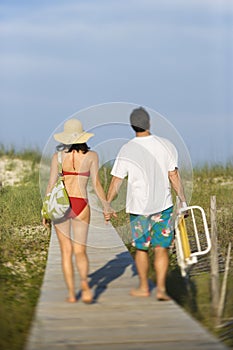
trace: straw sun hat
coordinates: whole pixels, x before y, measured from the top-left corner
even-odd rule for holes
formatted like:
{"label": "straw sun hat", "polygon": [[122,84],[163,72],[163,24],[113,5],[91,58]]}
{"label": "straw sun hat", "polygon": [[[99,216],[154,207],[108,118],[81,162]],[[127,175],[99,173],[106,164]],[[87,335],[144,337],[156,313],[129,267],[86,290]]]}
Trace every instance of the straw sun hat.
{"label": "straw sun hat", "polygon": [[67,145],[76,144],[86,143],[89,138],[90,138],[95,135],[92,133],[88,133],[83,130],[82,124],[79,120],[75,119],[70,119],[64,123],[64,131],[60,133],[54,134],[54,139],[57,141]]}

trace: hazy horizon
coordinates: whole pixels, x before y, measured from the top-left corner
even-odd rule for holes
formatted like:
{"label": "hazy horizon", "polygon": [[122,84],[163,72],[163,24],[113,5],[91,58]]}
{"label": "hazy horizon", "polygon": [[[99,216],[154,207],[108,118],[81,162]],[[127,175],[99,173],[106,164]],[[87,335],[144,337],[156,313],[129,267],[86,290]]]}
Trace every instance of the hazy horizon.
{"label": "hazy horizon", "polygon": [[[193,164],[232,162],[233,156],[233,0],[167,0],[151,1],[127,0],[123,2],[108,1],[60,0],[43,0],[39,2],[8,0],[2,0],[0,6],[1,13],[0,22],[0,78],[0,116],[1,120],[0,143],[9,148],[12,144],[16,149],[35,148],[43,149],[54,130],[70,116],[91,106],[112,102],[128,102],[149,108],[159,113],[171,123],[181,136],[189,151]],[[109,122],[119,122],[118,118],[109,117]],[[81,119],[85,128],[85,119]]]}

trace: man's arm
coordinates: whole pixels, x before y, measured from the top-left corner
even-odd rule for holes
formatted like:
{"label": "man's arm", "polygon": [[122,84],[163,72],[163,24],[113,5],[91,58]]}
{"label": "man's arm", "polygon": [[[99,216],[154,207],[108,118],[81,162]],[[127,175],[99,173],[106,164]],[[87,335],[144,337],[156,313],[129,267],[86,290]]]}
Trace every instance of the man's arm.
{"label": "man's arm", "polygon": [[186,200],[182,183],[178,169],[177,168],[173,171],[169,171],[168,174],[169,179],[172,186],[172,187],[176,193],[179,198],[181,202],[186,204]]}
{"label": "man's arm", "polygon": [[116,217],[116,214],[114,210],[110,207],[112,201],[118,193],[121,185],[123,181],[123,179],[113,176],[110,184],[107,196],[107,202],[109,205],[109,210],[104,212],[105,220],[108,221],[110,220],[112,215]]}
{"label": "man's arm", "polygon": [[107,196],[107,202],[111,203],[112,201],[118,193],[121,185],[123,181],[124,180],[118,177],[113,176],[110,184]]}

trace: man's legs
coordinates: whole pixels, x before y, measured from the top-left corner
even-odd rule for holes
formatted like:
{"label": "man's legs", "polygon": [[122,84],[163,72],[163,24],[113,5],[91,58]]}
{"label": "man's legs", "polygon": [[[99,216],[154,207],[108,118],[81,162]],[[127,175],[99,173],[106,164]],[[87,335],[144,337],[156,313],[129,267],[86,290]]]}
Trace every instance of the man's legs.
{"label": "man's legs", "polygon": [[166,279],[169,263],[168,249],[158,246],[154,249],[155,256],[154,261],[154,266],[156,274],[157,285],[157,289],[156,293],[157,299],[163,301],[170,300],[170,299],[166,293]]}
{"label": "man's legs", "polygon": [[148,253],[147,251],[139,250],[137,248],[136,252],[135,261],[137,270],[139,277],[139,288],[131,290],[131,295],[133,296],[137,296],[148,297],[150,294],[149,290],[148,277],[149,261],[148,257]]}
{"label": "man's legs", "polygon": [[151,243],[154,248],[154,267],[156,275],[157,285],[156,295],[158,300],[165,301],[170,299],[166,293],[166,278],[168,270],[169,262],[168,248],[169,248],[172,242],[173,238],[173,207],[169,207],[171,208],[166,209],[160,213],[155,214],[151,216],[152,234]]}
{"label": "man's legs", "polygon": [[149,261],[148,254],[147,250],[150,242],[146,242],[149,236],[148,223],[148,217],[142,215],[138,215],[130,214],[130,223],[133,241],[132,242],[133,246],[137,248],[136,249],[135,262],[139,278],[139,288],[131,290],[131,296],[137,296],[148,297],[150,293],[149,292],[148,277]]}

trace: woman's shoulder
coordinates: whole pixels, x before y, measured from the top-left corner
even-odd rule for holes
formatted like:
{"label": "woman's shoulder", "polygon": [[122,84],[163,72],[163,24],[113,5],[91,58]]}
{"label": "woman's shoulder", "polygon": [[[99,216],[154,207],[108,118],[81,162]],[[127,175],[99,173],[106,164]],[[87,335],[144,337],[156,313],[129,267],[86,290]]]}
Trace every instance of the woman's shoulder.
{"label": "woman's shoulder", "polygon": [[58,160],[58,152],[55,152],[52,156],[52,161]]}
{"label": "woman's shoulder", "polygon": [[63,160],[66,155],[67,154],[63,151],[58,151],[54,153],[52,157],[53,160],[60,160],[58,159]]}
{"label": "woman's shoulder", "polygon": [[93,159],[98,159],[98,155],[97,152],[90,150],[89,150],[87,154],[87,155],[89,158],[95,160]]}

